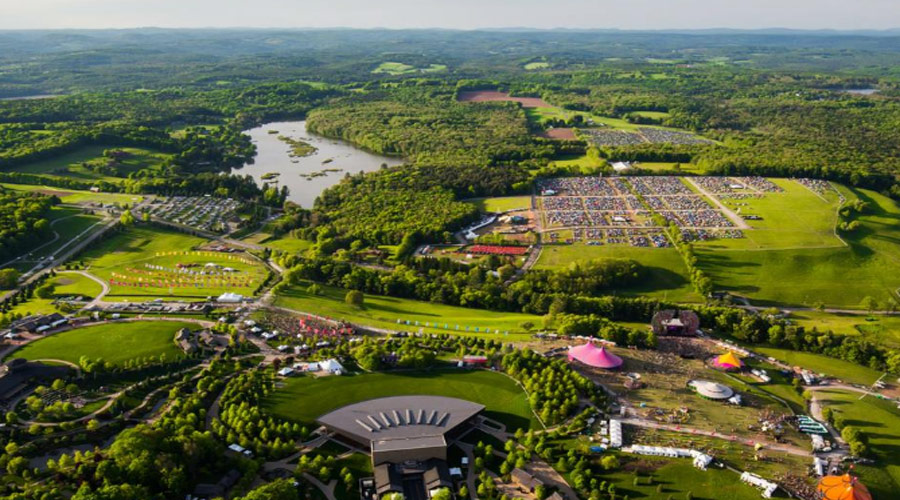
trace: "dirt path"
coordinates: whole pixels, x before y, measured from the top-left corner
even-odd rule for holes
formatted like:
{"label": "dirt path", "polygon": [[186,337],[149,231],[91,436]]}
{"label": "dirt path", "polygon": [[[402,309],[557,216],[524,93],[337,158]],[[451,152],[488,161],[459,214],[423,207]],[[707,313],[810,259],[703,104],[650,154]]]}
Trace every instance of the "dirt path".
{"label": "dirt path", "polygon": [[704,188],[695,182],[689,177],[682,177],[702,194],[711,202],[717,206],[736,226],[739,229],[746,230],[751,228],[751,226],[739,216],[723,204],[719,199]]}
{"label": "dirt path", "polygon": [[639,427],[651,428],[675,432],[711,437],[739,443],[752,447],[757,443],[762,444],[767,450],[778,451],[795,455],[807,457],[811,456],[811,452],[807,449],[792,445],[786,444],[747,438],[742,438],[735,436],[706,430],[691,428],[673,424],[664,424],[637,418],[630,417],[630,418],[621,419],[622,423]]}

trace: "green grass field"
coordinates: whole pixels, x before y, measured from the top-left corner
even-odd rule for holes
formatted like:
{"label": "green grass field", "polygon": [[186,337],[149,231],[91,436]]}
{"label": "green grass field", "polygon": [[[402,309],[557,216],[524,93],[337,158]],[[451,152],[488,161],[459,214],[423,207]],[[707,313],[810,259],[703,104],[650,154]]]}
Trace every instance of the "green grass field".
{"label": "green grass field", "polygon": [[84,165],[107,165],[107,159],[103,157],[103,150],[108,149],[115,149],[127,152],[129,156],[120,161],[119,170],[125,175],[142,170],[159,168],[170,155],[142,148],[102,146],[86,146],[76,151],[55,157],[50,159],[23,165],[16,168],[17,172],[46,175],[52,177],[66,177],[84,180],[103,180],[113,182],[119,181],[123,178],[99,173]]}
{"label": "green grass field", "polygon": [[526,70],[529,71],[545,69],[549,69],[552,65],[548,62],[544,61],[536,61],[527,63],[522,67]]}
{"label": "green grass field", "polygon": [[266,270],[261,263],[247,264],[223,253],[203,252],[199,255],[172,255],[156,256],[159,252],[188,251],[207,240],[177,232],[150,227],[134,227],[103,241],[86,252],[82,258],[92,274],[105,281],[112,279],[122,282],[117,276],[127,275],[137,277],[143,276],[133,270],[146,271],[145,264],[162,266],[172,270],[179,264],[195,264],[201,269],[206,262],[234,268],[237,276],[247,276],[253,280],[251,284],[244,286],[230,286],[226,284],[215,284],[203,287],[141,287],[113,285],[106,299],[137,299],[144,300],[150,297],[198,297],[217,296],[227,291],[249,296],[265,278]]}
{"label": "green grass field", "polygon": [[447,70],[447,66],[440,64],[430,64],[425,67],[419,67],[397,62],[383,62],[371,72],[374,74],[388,74],[393,76],[420,73],[432,73],[443,72]]}
{"label": "green grass field", "polygon": [[869,438],[869,446],[877,462],[876,466],[857,466],[854,473],[859,475],[860,479],[870,490],[875,499],[894,498],[900,486],[900,411],[894,403],[870,396],[860,400],[858,394],[834,389],[817,391],[817,397],[823,400],[823,404],[844,417],[847,424],[860,428]]}
{"label": "green grass field", "polygon": [[834,234],[839,203],[837,193],[829,193],[824,196],[817,194],[795,181],[787,179],[770,179],[785,190],[780,193],[766,193],[762,199],[745,199],[739,200],[724,198],[720,199],[724,205],[739,214],[758,215],[763,219],[747,221],[753,229],[744,231],[745,238],[715,240],[696,244],[697,249],[733,250],[788,249],[805,248],[843,248],[847,246]]}
{"label": "green grass field", "polygon": [[900,316],[885,316],[881,315],[867,316],[852,314],[845,314],[827,313],[815,311],[793,311],[788,319],[799,325],[809,328],[816,327],[821,331],[828,330],[844,334],[859,334],[874,342],[884,343],[896,347],[900,346]]}
{"label": "green grass field", "polygon": [[55,296],[62,297],[77,295],[93,298],[100,294],[102,291],[100,284],[80,274],[74,273],[60,273],[51,281],[56,287],[55,292]]}
{"label": "green grass field", "polygon": [[509,210],[524,209],[529,209],[531,206],[531,196],[510,196],[508,197],[480,198],[469,199],[464,201],[473,205],[483,212],[504,212]]}
{"label": "green grass field", "polygon": [[[635,486],[633,473],[625,470],[595,475],[598,480],[615,483],[617,498],[640,498],[665,500],[670,497],[674,499],[683,499],[689,491],[696,500],[704,499],[757,500],[761,497],[758,490],[741,482],[737,473],[727,470],[711,468],[703,472],[695,468],[689,459],[670,459],[622,454],[620,457],[624,463],[639,462],[653,469],[653,484],[648,484],[647,473],[641,475],[643,479]],[[656,493],[656,488],[662,484],[662,493]]]}
{"label": "green grass field", "polygon": [[[366,294],[364,307],[360,309],[345,303],[346,290],[334,287],[322,286],[325,294],[318,296],[307,293],[308,282],[288,289],[276,298],[275,305],[301,311],[349,321],[363,325],[393,330],[422,330],[435,333],[448,333],[462,335],[482,335],[503,340],[519,340],[531,337],[520,325],[529,320],[536,326],[541,324],[541,316],[518,313],[498,312],[422,302],[414,300]],[[440,325],[447,324],[449,329],[425,327],[426,322]],[[396,323],[398,319],[410,321],[410,325]],[[479,327],[481,333],[475,334],[474,327]],[[472,327],[469,332],[464,331],[466,326]],[[490,329],[491,333],[484,333],[485,329]],[[456,325],[460,325],[460,330],[455,329]],[[496,334],[496,329],[502,333]]]}
{"label": "green grass field", "polygon": [[702,300],[694,291],[687,275],[687,270],[680,255],[674,248],[644,248],[621,245],[612,245],[592,246],[580,243],[569,245],[544,245],[541,255],[535,267],[539,269],[550,269],[568,266],[571,262],[607,258],[627,258],[636,260],[647,268],[648,276],[641,285],[609,292],[629,296],[644,295],[673,301],[690,302],[697,302]]}
{"label": "green grass field", "polygon": [[72,204],[93,204],[97,203],[122,205],[127,204],[132,205],[143,200],[143,196],[132,194],[108,193],[95,193],[88,191],[73,190],[46,186],[2,183],[0,186],[16,191],[29,192],[39,192],[50,195],[55,195],[60,198],[63,203]]}
{"label": "green grass field", "polygon": [[540,428],[540,424],[532,414],[525,394],[513,380],[501,374],[488,371],[467,371],[450,369],[425,372],[406,371],[402,372],[320,377],[301,376],[287,379],[282,387],[271,394],[262,402],[265,408],[278,417],[307,424],[324,414],[346,405],[374,398],[403,395],[433,395],[459,398],[482,404],[486,407],[486,415],[504,423],[510,428]]}
{"label": "green grass field", "polygon": [[56,359],[77,363],[82,355],[92,359],[101,358],[106,361],[120,366],[132,359],[164,354],[169,362],[183,358],[183,351],[175,345],[173,339],[176,331],[184,327],[196,329],[196,324],[170,321],[141,321],[127,322],[123,321],[74,329],[40,339],[23,347],[12,354],[12,358],[37,359]]}
{"label": "green grass field", "polygon": [[810,370],[816,373],[823,373],[840,379],[846,382],[867,385],[873,384],[882,374],[881,372],[859,365],[845,361],[812,353],[802,352],[780,348],[757,346],[749,346],[755,351],[763,355],[777,359],[793,366],[799,366]]}
{"label": "green grass field", "polygon": [[[851,308],[858,307],[863,297],[872,296],[883,302],[894,296],[900,284],[900,275],[892,271],[900,264],[900,207],[893,201],[872,191],[841,188],[849,200],[857,196],[873,205],[872,213],[859,218],[862,227],[854,233],[842,236],[849,246],[835,246],[836,238],[829,237],[823,220],[834,221],[827,211],[805,211],[792,202],[786,202],[780,215],[777,205],[767,207],[769,229],[757,235],[747,230],[747,243],[739,240],[698,245],[697,250],[700,266],[710,275],[717,287],[747,296],[756,303],[779,305],[812,305],[820,301],[830,306]],[[830,245],[822,248],[763,249],[739,247],[743,245],[779,244],[779,237],[785,246],[808,245],[816,243]],[[792,235],[788,230],[791,226],[796,230]],[[812,207],[813,197],[806,206]],[[784,227],[772,227],[777,222]],[[791,222],[796,213],[797,222]]]}
{"label": "green grass field", "polygon": [[[676,163],[672,162],[639,162],[635,164],[639,168],[651,171],[669,171],[675,169]],[[679,163],[679,171],[689,173],[701,175],[705,173],[705,169],[697,165],[690,163]]]}
{"label": "green grass field", "polygon": [[632,111],[631,114],[647,118],[662,120],[671,116],[669,112],[649,111]]}

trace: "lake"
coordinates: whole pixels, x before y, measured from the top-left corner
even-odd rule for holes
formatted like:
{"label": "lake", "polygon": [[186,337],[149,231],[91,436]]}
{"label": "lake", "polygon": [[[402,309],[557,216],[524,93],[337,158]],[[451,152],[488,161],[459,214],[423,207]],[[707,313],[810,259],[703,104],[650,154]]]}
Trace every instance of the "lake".
{"label": "lake", "polygon": [[[273,122],[245,131],[251,138],[257,149],[257,153],[252,164],[248,164],[241,168],[232,170],[232,173],[241,175],[250,174],[260,186],[267,181],[261,178],[268,173],[276,173],[281,174],[267,182],[274,183],[279,187],[288,186],[290,193],[288,199],[306,208],[311,208],[315,200],[324,189],[336,184],[348,173],[368,172],[378,170],[383,163],[392,166],[402,164],[404,159],[387,157],[367,152],[343,141],[328,138],[307,132],[305,121]],[[280,136],[302,140],[317,148],[313,154],[303,157],[290,158],[291,146],[278,138]],[[340,171],[331,171],[308,179],[300,175],[319,173],[326,169],[340,169]]]}

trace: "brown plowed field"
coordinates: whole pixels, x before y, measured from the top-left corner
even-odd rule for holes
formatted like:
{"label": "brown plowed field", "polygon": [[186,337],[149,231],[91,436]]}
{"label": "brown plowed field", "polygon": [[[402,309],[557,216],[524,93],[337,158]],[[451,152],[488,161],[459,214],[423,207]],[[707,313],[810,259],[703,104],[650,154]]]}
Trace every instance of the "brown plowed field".
{"label": "brown plowed field", "polygon": [[458,102],[480,102],[503,101],[519,102],[522,106],[527,108],[546,107],[551,106],[540,98],[534,97],[511,97],[507,92],[479,90],[477,91],[464,91],[459,93],[458,98]]}
{"label": "brown plowed field", "polygon": [[556,128],[543,131],[538,135],[541,137],[558,140],[576,140],[577,138],[572,128]]}

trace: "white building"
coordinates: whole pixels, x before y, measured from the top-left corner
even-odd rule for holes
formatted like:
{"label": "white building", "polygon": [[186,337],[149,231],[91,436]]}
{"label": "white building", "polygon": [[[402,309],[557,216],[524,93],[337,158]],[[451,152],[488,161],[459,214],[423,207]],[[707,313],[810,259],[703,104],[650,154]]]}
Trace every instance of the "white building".
{"label": "white building", "polygon": [[746,483],[763,490],[761,494],[764,498],[771,498],[772,494],[776,491],[778,487],[777,483],[766,480],[755,474],[747,472],[741,474],[741,480]]}
{"label": "white building", "polygon": [[239,303],[243,301],[243,296],[239,294],[231,292],[226,292],[221,295],[217,298],[217,302],[224,303]]}

